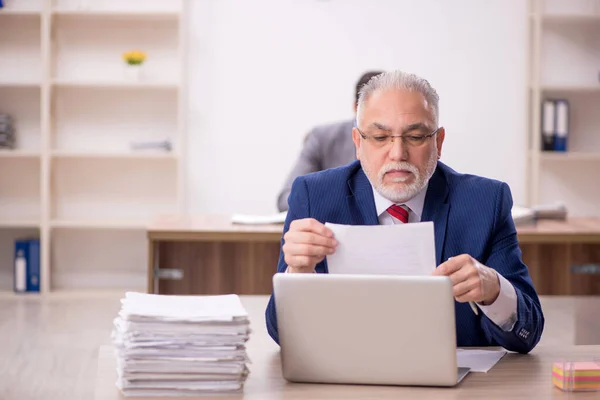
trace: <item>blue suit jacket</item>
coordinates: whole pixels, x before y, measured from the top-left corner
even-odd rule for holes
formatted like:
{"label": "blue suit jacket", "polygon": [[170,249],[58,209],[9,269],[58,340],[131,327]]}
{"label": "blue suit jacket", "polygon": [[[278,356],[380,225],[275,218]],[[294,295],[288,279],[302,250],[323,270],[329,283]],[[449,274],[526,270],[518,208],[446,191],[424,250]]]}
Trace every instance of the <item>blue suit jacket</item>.
{"label": "blue suit jacket", "polygon": [[[458,347],[479,346],[501,346],[508,350],[523,353],[530,352],[539,341],[544,327],[544,319],[540,303],[527,269],[522,260],[515,227],[511,216],[512,198],[508,185],[502,182],[475,176],[458,173],[439,161],[436,170],[429,182],[421,221],[433,221],[437,265],[449,257],[467,253],[486,266],[493,268],[514,285],[518,300],[517,322],[511,331],[504,331],[482,313],[476,316],[468,304],[455,302],[457,343]],[[373,196],[372,188],[358,160],[346,166],[322,171],[300,177],[295,180],[289,198],[289,210],[284,226],[284,235],[292,220],[311,217],[321,222],[357,225],[375,225],[379,223]],[[278,344],[277,320],[273,295],[265,311],[268,333]],[[284,272],[287,267],[281,250],[277,272]],[[325,260],[316,265],[317,273],[328,273],[327,264]]]}

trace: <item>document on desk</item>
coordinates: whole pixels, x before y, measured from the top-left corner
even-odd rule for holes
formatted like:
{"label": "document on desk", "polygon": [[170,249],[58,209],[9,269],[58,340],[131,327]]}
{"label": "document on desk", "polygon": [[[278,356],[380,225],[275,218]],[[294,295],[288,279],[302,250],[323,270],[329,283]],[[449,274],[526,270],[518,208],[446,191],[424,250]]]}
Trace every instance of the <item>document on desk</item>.
{"label": "document on desk", "polygon": [[488,372],[507,352],[504,350],[499,350],[457,349],[457,363],[458,367],[466,367],[470,368],[471,372]]}
{"label": "document on desk", "polygon": [[392,225],[345,225],[326,223],[326,226],[332,230],[338,245],[334,254],[327,256],[328,271],[332,274],[365,274],[388,275],[430,275],[436,266],[433,222],[416,223]]}

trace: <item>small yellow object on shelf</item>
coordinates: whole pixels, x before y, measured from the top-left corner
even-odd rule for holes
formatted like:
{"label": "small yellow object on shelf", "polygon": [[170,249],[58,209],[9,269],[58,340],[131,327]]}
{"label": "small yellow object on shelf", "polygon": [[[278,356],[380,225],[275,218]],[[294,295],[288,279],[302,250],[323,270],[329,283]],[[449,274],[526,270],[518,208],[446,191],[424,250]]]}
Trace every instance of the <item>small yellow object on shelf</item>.
{"label": "small yellow object on shelf", "polygon": [[147,56],[145,52],[137,50],[134,50],[126,52],[123,55],[123,59],[130,65],[140,65],[145,61]]}

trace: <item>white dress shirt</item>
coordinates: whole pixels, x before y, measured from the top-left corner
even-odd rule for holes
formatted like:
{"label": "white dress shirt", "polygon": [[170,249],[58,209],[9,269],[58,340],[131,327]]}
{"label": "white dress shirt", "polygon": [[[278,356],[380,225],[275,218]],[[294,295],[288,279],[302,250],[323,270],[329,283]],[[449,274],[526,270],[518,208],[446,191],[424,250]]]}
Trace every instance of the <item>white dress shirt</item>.
{"label": "white dress shirt", "polygon": [[[490,305],[483,305],[476,303],[483,313],[498,326],[505,331],[512,331],[517,320],[517,297],[516,292],[512,284],[500,274],[496,272],[498,276],[500,284],[500,292],[496,300]],[[382,196],[373,188],[374,199],[379,222],[382,225],[401,224],[402,222],[391,216],[386,210],[394,203]],[[420,222],[422,216],[427,186],[406,203],[398,204],[408,207],[409,216],[408,223]]]}

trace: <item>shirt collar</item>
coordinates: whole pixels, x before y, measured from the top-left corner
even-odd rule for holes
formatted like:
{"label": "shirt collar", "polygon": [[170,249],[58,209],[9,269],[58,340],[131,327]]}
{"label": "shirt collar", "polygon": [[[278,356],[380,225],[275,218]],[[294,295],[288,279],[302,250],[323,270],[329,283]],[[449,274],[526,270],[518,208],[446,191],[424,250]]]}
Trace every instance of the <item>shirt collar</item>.
{"label": "shirt collar", "polygon": [[[423,189],[419,192],[412,198],[404,203],[398,204],[399,205],[403,204],[410,208],[411,211],[417,216],[419,221],[420,221],[423,211],[425,198],[428,186],[428,182]],[[396,204],[384,197],[371,185],[373,191],[377,214],[378,217],[382,215],[391,205]]]}

